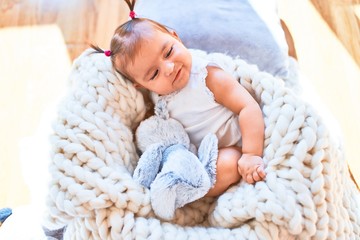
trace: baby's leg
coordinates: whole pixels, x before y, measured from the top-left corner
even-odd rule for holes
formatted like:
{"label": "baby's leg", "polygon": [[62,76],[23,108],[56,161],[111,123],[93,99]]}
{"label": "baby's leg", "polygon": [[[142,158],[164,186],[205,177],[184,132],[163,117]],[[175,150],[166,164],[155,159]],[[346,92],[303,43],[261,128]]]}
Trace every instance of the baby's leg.
{"label": "baby's leg", "polygon": [[216,177],[216,182],[214,186],[205,196],[217,196],[221,194],[231,185],[240,181],[241,177],[238,171],[238,161],[241,156],[241,152],[239,148],[235,147],[228,147],[219,149],[217,162]]}

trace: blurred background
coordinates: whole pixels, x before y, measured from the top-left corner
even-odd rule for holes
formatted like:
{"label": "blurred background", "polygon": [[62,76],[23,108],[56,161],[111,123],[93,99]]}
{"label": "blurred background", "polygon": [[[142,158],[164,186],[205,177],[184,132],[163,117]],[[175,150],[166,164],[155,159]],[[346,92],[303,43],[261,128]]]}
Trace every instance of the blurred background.
{"label": "blurred background", "polygon": [[[0,134],[0,207],[15,207],[43,200],[43,190],[46,186],[47,165],[50,151],[47,140],[57,103],[66,90],[68,76],[72,61],[93,42],[106,49],[109,45],[109,41],[116,26],[129,18],[123,1],[115,0],[74,0],[70,1],[54,0],[0,0]],[[330,122],[344,144],[346,158],[357,182],[360,182],[360,146],[358,146],[360,134],[360,16],[360,0],[278,0],[278,9],[280,17],[285,21],[294,39],[300,70],[304,76],[304,91],[312,96],[311,102],[324,112],[324,118]]]}

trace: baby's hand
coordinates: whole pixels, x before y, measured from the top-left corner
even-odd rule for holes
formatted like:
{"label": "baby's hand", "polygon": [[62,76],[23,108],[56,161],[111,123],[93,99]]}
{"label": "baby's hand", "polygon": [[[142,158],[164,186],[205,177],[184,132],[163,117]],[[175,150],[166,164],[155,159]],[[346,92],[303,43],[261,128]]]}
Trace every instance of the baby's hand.
{"label": "baby's hand", "polygon": [[246,182],[251,184],[264,179],[265,177],[264,165],[263,161],[261,157],[248,154],[243,154],[239,160],[238,161],[238,169],[239,173]]}

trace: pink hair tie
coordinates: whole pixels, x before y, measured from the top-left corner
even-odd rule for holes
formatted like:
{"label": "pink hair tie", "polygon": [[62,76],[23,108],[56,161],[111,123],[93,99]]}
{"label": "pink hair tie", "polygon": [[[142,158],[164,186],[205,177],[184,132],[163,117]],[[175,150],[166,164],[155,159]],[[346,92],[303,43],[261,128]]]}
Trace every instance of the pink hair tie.
{"label": "pink hair tie", "polygon": [[111,51],[110,50],[106,50],[105,52],[104,50],[104,54],[108,57],[111,56]]}
{"label": "pink hair tie", "polygon": [[129,15],[131,19],[133,19],[137,16],[136,15],[135,11],[130,11]]}

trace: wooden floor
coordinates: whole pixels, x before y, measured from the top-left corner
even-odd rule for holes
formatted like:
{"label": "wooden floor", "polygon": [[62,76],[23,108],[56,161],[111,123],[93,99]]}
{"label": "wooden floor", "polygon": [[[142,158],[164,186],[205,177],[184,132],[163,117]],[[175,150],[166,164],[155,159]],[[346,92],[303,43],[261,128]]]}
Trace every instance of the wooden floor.
{"label": "wooden floor", "polygon": [[[47,143],[47,137],[56,103],[65,90],[72,60],[84,50],[90,41],[106,48],[114,28],[127,17],[121,9],[118,0],[111,0],[103,2],[92,0],[56,1],[20,1],[7,11],[3,5],[0,11],[0,131],[2,137],[0,141],[0,207],[14,207],[38,200],[43,193],[49,149]],[[312,98],[312,103],[317,104],[328,114],[327,119],[334,127],[334,131],[342,134],[348,162],[358,182],[360,182],[360,149],[357,145],[360,134],[360,70],[357,56],[351,54],[339,33],[335,34],[330,25],[324,20],[316,7],[309,1],[295,1],[279,0],[279,13],[287,24],[294,38],[301,70],[308,80],[304,83],[317,98]]]}

